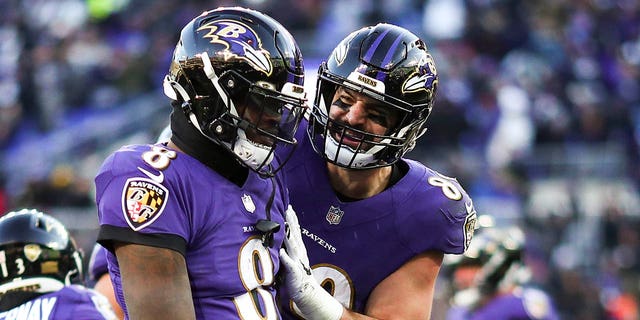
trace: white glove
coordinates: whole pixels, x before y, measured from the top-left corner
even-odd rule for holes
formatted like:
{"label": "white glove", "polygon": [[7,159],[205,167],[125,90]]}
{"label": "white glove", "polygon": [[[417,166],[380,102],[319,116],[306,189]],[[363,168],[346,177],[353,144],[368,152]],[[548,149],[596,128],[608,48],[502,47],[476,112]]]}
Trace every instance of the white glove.
{"label": "white glove", "polygon": [[320,286],[313,276],[310,269],[306,249],[303,243],[299,224],[294,210],[290,205],[286,212],[286,236],[283,243],[286,248],[280,248],[280,261],[285,275],[284,284],[289,292],[294,303],[295,312],[307,319],[339,320],[344,310],[342,305],[332,296]]}

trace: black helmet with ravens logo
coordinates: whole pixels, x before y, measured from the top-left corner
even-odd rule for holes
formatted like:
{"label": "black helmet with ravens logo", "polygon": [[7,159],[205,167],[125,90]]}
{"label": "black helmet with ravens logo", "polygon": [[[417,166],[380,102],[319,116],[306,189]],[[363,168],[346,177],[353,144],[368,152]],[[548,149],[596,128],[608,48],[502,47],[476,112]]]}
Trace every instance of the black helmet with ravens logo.
{"label": "black helmet with ravens logo", "polygon": [[[408,30],[391,24],[382,23],[355,31],[342,40],[327,59],[319,67],[317,89],[308,132],[316,152],[332,163],[344,167],[355,169],[366,169],[391,165],[414,147],[417,139],[424,133],[424,125],[431,111],[437,87],[438,79],[434,61],[424,42]],[[376,135],[354,126],[329,118],[329,108],[334,102],[334,96],[340,87],[363,95],[372,102],[386,109],[396,119],[383,135]],[[343,144],[346,135],[357,143]]]}
{"label": "black helmet with ravens logo", "polygon": [[[306,103],[303,87],[304,71],[301,53],[294,39],[284,27],[272,18],[258,11],[237,7],[222,7],[217,9],[205,12],[191,21],[182,29],[179,41],[174,51],[171,66],[164,82],[164,92],[186,116],[189,122],[201,135],[231,152],[243,165],[268,177],[280,168],[271,165],[275,148],[296,145],[294,136],[304,112]],[[180,127],[175,126],[172,119],[173,136],[183,134]]]}

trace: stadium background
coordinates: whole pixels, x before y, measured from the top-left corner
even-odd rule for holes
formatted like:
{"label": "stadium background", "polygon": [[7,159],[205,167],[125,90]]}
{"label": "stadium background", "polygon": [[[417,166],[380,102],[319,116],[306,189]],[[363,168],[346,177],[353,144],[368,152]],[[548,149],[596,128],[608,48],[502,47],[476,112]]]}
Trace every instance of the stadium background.
{"label": "stadium background", "polygon": [[[640,4],[633,0],[548,0],[528,1],[506,0],[363,0],[341,1],[297,0],[193,1],[97,0],[5,0],[0,3],[0,212],[27,205],[49,211],[68,224],[89,256],[97,228],[92,186],[94,173],[106,155],[125,144],[151,142],[168,122],[170,108],[160,89],[180,27],[201,11],[223,5],[240,5],[261,10],[277,19],[293,33],[305,57],[307,87],[313,90],[317,65],[349,31],[381,21],[402,25],[425,39],[436,60],[441,80],[435,110],[428,122],[429,131],[410,155],[435,169],[458,178],[475,200],[478,213],[493,215],[499,226],[514,224],[524,227],[528,239],[526,260],[533,271],[535,283],[551,293],[565,319],[622,319],[625,313],[636,319],[640,284],[640,214],[638,145],[640,136]],[[448,293],[446,282],[440,285],[433,319],[441,319]]]}

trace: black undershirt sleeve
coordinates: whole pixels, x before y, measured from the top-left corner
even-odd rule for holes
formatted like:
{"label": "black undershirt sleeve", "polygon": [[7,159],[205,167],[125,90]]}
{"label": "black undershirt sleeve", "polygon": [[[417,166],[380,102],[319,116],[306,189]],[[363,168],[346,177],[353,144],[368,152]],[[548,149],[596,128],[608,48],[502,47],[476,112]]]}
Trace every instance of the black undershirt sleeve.
{"label": "black undershirt sleeve", "polygon": [[186,250],[186,240],[179,236],[172,234],[161,233],[151,234],[147,234],[134,231],[128,228],[109,225],[101,225],[97,239],[97,242],[108,250],[113,253],[113,245],[115,242],[130,243],[174,250],[185,256]]}

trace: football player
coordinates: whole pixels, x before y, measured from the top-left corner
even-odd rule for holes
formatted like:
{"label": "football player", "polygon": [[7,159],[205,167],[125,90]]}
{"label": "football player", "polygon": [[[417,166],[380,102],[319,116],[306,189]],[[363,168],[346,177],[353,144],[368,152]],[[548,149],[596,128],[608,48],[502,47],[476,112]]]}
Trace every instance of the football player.
{"label": "football player", "polygon": [[[342,40],[319,69],[315,99],[309,121],[303,123],[297,151],[285,166],[292,205],[297,213],[303,245],[296,241],[293,231],[281,259],[286,270],[284,283],[291,301],[284,295],[280,305],[294,315],[317,319],[331,319],[367,316],[384,319],[426,319],[430,316],[436,278],[445,253],[462,254],[470,243],[475,226],[476,212],[471,199],[456,179],[442,174],[416,161],[404,158],[425,131],[425,123],[432,109],[438,81],[434,60],[423,41],[406,29],[390,24],[379,24],[355,31]],[[305,246],[308,253],[309,266],[304,258]]]}
{"label": "football player", "polygon": [[0,218],[0,319],[105,319],[114,320],[116,317],[106,298],[96,292],[81,285],[83,276],[82,267],[82,256],[73,239],[63,224],[51,216],[34,209],[22,209],[22,210],[10,212]]}
{"label": "football player", "polygon": [[106,248],[109,270],[117,299],[130,319],[279,319],[275,301],[274,276],[279,269],[279,249],[284,237],[284,213],[290,205],[280,169],[283,163],[274,157],[274,149],[293,150],[294,136],[305,109],[303,85],[304,70],[300,51],[290,33],[275,20],[257,11],[235,7],[225,7],[205,12],[188,23],[182,30],[163,88],[172,105],[170,141],[158,144],[125,146],[107,158],[95,179],[100,230],[97,241]]}
{"label": "football player", "polygon": [[446,256],[445,261],[447,272],[452,274],[451,278],[455,293],[452,302],[452,306],[447,315],[447,320],[472,320],[511,319],[553,320],[560,319],[550,296],[543,291],[527,283],[531,272],[525,265],[523,260],[525,237],[521,229],[514,227],[500,229],[496,228],[481,229],[464,255],[452,256]]}

